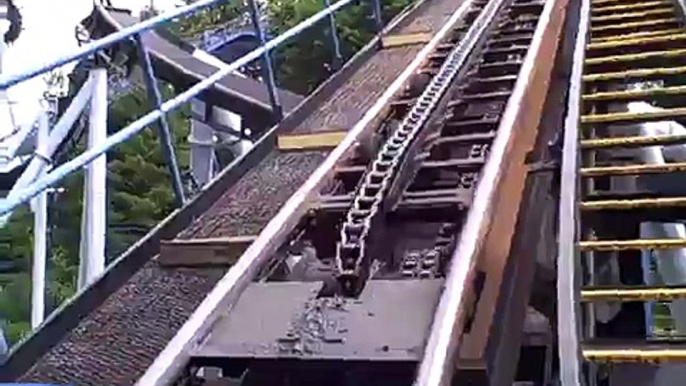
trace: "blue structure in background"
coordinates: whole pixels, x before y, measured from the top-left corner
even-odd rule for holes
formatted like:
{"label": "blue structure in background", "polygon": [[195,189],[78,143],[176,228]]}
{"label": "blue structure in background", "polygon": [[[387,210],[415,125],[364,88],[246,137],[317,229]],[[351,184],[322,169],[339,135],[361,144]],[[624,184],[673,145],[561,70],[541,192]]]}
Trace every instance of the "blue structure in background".
{"label": "blue structure in background", "polygon": [[224,39],[208,44],[205,50],[227,63],[230,63],[236,60],[259,47],[260,41],[254,32],[238,32],[227,36],[226,39]]}

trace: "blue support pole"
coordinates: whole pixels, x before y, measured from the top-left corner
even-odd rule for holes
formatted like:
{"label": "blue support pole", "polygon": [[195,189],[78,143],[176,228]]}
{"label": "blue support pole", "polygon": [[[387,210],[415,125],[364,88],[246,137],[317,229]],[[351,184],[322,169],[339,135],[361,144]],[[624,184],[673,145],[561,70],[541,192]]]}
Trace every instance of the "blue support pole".
{"label": "blue support pole", "polygon": [[[269,50],[265,50],[262,56],[263,71],[263,76],[267,84],[271,106],[277,121],[280,121],[283,117],[283,112],[276,93],[276,88],[274,72],[271,57]],[[248,0],[252,23],[255,30],[255,33],[262,47],[265,47],[266,42],[265,37],[259,22],[259,12],[255,0]]]}
{"label": "blue support pole", "polygon": [[[180,207],[184,204],[185,198],[179,169],[172,140],[172,136],[166,116],[162,115],[159,120],[156,120],[155,125],[157,128],[162,148],[167,164],[175,197],[176,206]],[[162,105],[162,98],[159,90],[159,86],[155,77],[150,57],[140,34],[136,35],[136,43],[138,50],[140,63],[143,71],[148,97],[152,109],[159,109]]]}
{"label": "blue support pole", "polygon": [[374,16],[375,26],[375,30],[376,34],[381,32],[383,28],[382,11],[381,0],[372,0],[373,16]]}
{"label": "blue support pole", "polygon": [[[329,25],[333,47],[333,57],[332,66],[335,71],[341,68],[343,61],[342,55],[340,49],[340,44],[338,36],[335,22],[335,18],[334,14],[329,14]],[[325,0],[325,5],[327,8],[330,7],[330,0]]]}

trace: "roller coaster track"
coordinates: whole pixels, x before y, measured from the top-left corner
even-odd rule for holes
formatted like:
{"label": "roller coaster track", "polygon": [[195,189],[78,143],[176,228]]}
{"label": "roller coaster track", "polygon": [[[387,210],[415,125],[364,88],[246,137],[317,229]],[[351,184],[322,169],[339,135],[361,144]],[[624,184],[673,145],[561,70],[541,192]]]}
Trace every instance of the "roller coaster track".
{"label": "roller coaster track", "polygon": [[[683,208],[686,198],[653,186],[650,190],[640,181],[649,176],[660,175],[678,179],[685,166],[680,162],[649,164],[645,154],[667,147],[686,143],[683,134],[655,134],[648,127],[684,122],[686,103],[683,83],[685,46],[683,3],[667,1],[638,2],[617,0],[583,0],[574,57],[574,64],[564,142],[560,216],[560,252],[558,266],[558,301],[561,378],[563,386],[592,385],[607,381],[607,371],[620,365],[683,362],[686,358],[686,347],[681,339],[648,337],[644,321],[632,319],[630,315],[641,315],[644,302],[669,302],[686,297],[685,287],[645,285],[641,273],[641,251],[668,251],[686,247],[686,239],[643,238],[639,231],[643,222],[672,223],[684,220]],[[621,283],[605,280],[601,272],[613,258],[620,263]],[[609,303],[622,304],[614,320],[601,322],[597,315],[599,308]]]}

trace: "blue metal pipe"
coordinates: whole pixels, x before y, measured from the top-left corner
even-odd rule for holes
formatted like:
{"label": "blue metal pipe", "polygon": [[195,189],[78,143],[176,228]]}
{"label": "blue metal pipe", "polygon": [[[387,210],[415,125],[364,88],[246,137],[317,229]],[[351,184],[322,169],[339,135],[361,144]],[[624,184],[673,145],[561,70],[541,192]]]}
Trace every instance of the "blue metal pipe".
{"label": "blue metal pipe", "polygon": [[[166,160],[175,196],[175,202],[177,207],[181,207],[184,203],[184,192],[176,156],[173,144],[171,131],[166,116],[163,115],[156,123],[161,147]],[[144,43],[141,35],[136,35],[136,41],[141,64],[144,75],[148,97],[152,108],[159,109],[162,104],[162,98],[159,89],[159,85],[155,76],[149,53]]]}
{"label": "blue metal pipe", "polygon": [[383,27],[382,10],[382,6],[380,0],[372,0],[373,13],[375,24],[376,33],[380,33],[382,31]]}
{"label": "blue metal pipe", "polygon": [[[338,36],[337,31],[335,20],[335,16],[331,13],[329,16],[329,27],[331,35],[333,47],[333,54],[332,66],[335,71],[341,68],[343,60],[340,48],[340,44]],[[330,6],[330,0],[325,0],[325,6],[328,7]]]}
{"label": "blue metal pipe", "polygon": [[[276,88],[275,77],[270,54],[268,48],[262,56],[263,68],[263,72],[267,86],[271,105],[272,107],[273,113],[277,121],[280,121],[283,117],[282,110],[276,92]],[[254,29],[261,45],[264,46],[266,42],[259,20],[259,12],[255,0],[248,0],[249,8]]]}
{"label": "blue metal pipe", "polygon": [[79,169],[118,144],[128,139],[156,121],[169,112],[177,108],[216,83],[229,74],[257,59],[266,52],[275,48],[292,38],[334,12],[351,3],[354,0],[342,0],[317,13],[275,38],[247,54],[201,81],[182,93],[162,104],[159,108],[152,111],[123,129],[110,136],[96,147],[88,150],[71,160],[63,164],[37,180],[27,188],[17,192],[16,196],[0,202],[0,215],[7,213],[59,181],[69,174]]}

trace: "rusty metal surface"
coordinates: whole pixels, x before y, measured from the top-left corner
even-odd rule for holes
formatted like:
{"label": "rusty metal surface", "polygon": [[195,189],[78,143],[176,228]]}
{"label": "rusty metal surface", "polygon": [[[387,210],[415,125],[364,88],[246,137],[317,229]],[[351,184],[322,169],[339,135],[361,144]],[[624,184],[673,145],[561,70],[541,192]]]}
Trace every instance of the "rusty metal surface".
{"label": "rusty metal surface", "polygon": [[[78,385],[130,385],[142,374],[217,281],[224,273],[224,269],[161,269],[153,260],[135,274],[96,309],[82,319],[76,327],[46,353],[27,371],[16,379],[20,381],[68,383]],[[218,200],[211,208],[179,236],[183,238],[249,235],[258,233],[289,197],[325,157],[326,152],[312,152],[289,154],[273,151],[259,165],[247,173]],[[360,114],[375,101],[366,96],[371,88],[383,90],[395,77],[379,78],[377,72],[390,72],[405,66],[412,60],[414,53],[409,51],[401,58],[396,56],[377,59],[378,53],[371,57],[352,77],[367,80],[362,87],[337,91],[334,96],[344,99],[358,111],[350,114]],[[417,16],[400,29],[401,32],[411,32],[428,25],[437,29],[449,14],[462,3],[449,0],[435,0],[418,10]],[[320,116],[336,116],[341,110],[339,105],[325,104],[318,109]],[[69,361],[75,366],[66,366]],[[368,63],[376,61],[375,66]],[[320,124],[313,127],[324,127]]]}
{"label": "rusty metal surface", "polygon": [[[426,280],[371,281],[358,299],[334,298],[316,298],[321,282],[285,282],[255,283],[248,287],[234,308],[217,322],[216,326],[203,344],[194,354],[194,358],[254,358],[261,359],[293,357],[306,360],[310,358],[325,359],[392,361],[418,361],[430,329],[432,312],[438,301],[443,279]],[[413,312],[407,312],[407,304],[413,304]]]}
{"label": "rusty metal surface", "polygon": [[[556,167],[559,160],[554,148],[555,138],[560,135],[565,113],[565,103],[571,63],[569,56],[573,50],[573,33],[578,21],[565,17],[564,28],[555,61],[534,149],[528,159],[529,168],[524,197],[522,203],[501,293],[507,295],[500,298],[495,317],[499,322],[489,335],[488,351],[491,380],[494,385],[511,384],[521,358],[517,349],[522,344],[531,344],[539,338],[545,342],[547,338],[552,339],[552,333],[545,316],[527,307],[532,296],[532,291],[536,292],[535,272],[537,263],[545,262],[556,254],[556,226],[558,198]],[[553,167],[541,170],[537,165],[552,165]],[[526,317],[521,321],[522,313],[526,308]]]}

